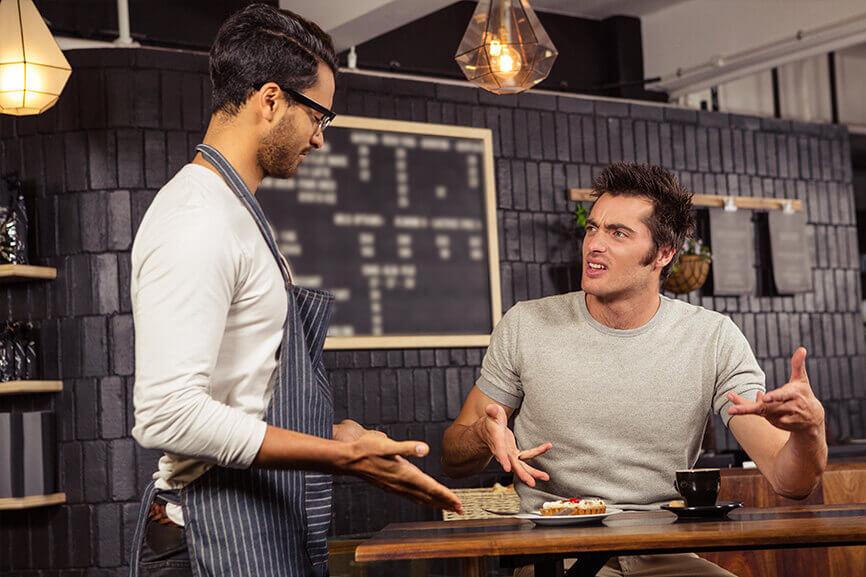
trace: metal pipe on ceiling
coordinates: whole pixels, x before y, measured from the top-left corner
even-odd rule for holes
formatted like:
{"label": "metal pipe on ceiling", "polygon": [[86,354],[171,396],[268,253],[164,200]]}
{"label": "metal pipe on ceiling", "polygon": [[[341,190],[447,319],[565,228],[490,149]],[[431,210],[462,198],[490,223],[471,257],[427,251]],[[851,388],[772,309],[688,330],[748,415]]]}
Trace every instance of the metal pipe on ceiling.
{"label": "metal pipe on ceiling", "polygon": [[121,46],[135,46],[138,44],[131,38],[128,0],[117,0],[118,24],[118,37],[114,40],[114,44]]}
{"label": "metal pipe on ceiling", "polygon": [[716,56],[708,62],[687,68],[683,68],[662,76],[660,81],[648,86],[649,89],[659,89],[667,92],[672,99],[699,91],[789,63],[866,42],[866,12],[856,17],[832,24],[808,30],[801,30],[784,39],[738,52],[727,56]]}

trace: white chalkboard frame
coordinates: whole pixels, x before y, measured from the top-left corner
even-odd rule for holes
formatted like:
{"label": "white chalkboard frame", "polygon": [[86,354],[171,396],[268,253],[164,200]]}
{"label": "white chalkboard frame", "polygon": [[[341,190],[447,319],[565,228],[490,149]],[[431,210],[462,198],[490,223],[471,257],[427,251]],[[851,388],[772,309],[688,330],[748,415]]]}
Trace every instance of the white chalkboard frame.
{"label": "white chalkboard frame", "polygon": [[[377,131],[409,133],[419,135],[441,136],[481,140],[483,146],[484,184],[483,188],[487,229],[487,238],[490,287],[490,301],[492,324],[490,332],[502,317],[499,252],[496,208],[497,203],[492,136],[492,131],[487,129],[428,123],[423,123],[341,115],[336,117],[332,126],[346,128],[353,128]],[[398,335],[335,337],[327,337],[324,346],[326,350],[402,349],[411,348],[454,348],[487,347],[490,341],[490,333],[474,335]]]}

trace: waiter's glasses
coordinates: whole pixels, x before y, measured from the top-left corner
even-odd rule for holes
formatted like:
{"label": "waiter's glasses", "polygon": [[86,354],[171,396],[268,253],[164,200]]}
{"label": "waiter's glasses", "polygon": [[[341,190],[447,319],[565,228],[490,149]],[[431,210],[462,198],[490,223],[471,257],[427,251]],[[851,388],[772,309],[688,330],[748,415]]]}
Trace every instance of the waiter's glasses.
{"label": "waiter's glasses", "polygon": [[292,100],[307,107],[320,114],[320,118],[313,115],[317,127],[317,131],[323,132],[331,123],[336,116],[335,112],[320,104],[296,90],[277,84]]}
{"label": "waiter's glasses", "polygon": [[314,117],[317,125],[317,131],[323,132],[331,123],[336,116],[336,113],[299,92],[292,89],[280,86],[281,89],[291,97],[294,101],[307,107],[320,114],[320,117]]}

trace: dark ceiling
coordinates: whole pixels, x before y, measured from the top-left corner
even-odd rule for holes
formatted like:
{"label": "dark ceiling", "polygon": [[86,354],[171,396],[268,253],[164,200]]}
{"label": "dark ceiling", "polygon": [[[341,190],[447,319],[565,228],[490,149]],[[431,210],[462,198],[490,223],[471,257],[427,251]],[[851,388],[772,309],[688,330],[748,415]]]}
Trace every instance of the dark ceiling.
{"label": "dark ceiling", "polygon": [[[129,0],[131,34],[135,40],[148,45],[202,50],[207,51],[222,21],[232,13],[251,2],[246,0]],[[102,40],[112,40],[118,36],[117,0],[36,0],[37,8],[47,21],[54,34],[59,35]],[[279,0],[259,0],[277,7]]]}

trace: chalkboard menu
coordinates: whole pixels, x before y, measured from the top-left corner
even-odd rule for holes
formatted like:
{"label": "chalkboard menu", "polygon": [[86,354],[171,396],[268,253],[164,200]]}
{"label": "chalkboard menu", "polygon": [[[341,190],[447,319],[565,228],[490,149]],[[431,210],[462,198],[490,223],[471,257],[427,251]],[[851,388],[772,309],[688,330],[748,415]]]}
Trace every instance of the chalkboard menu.
{"label": "chalkboard menu", "polygon": [[256,194],[274,229],[281,251],[290,260],[296,285],[329,290],[337,299],[325,348],[338,349],[487,346],[492,328],[501,316],[501,308],[491,132],[483,129],[339,116],[326,133],[326,144],[321,150],[312,152],[292,179],[265,179]]}

